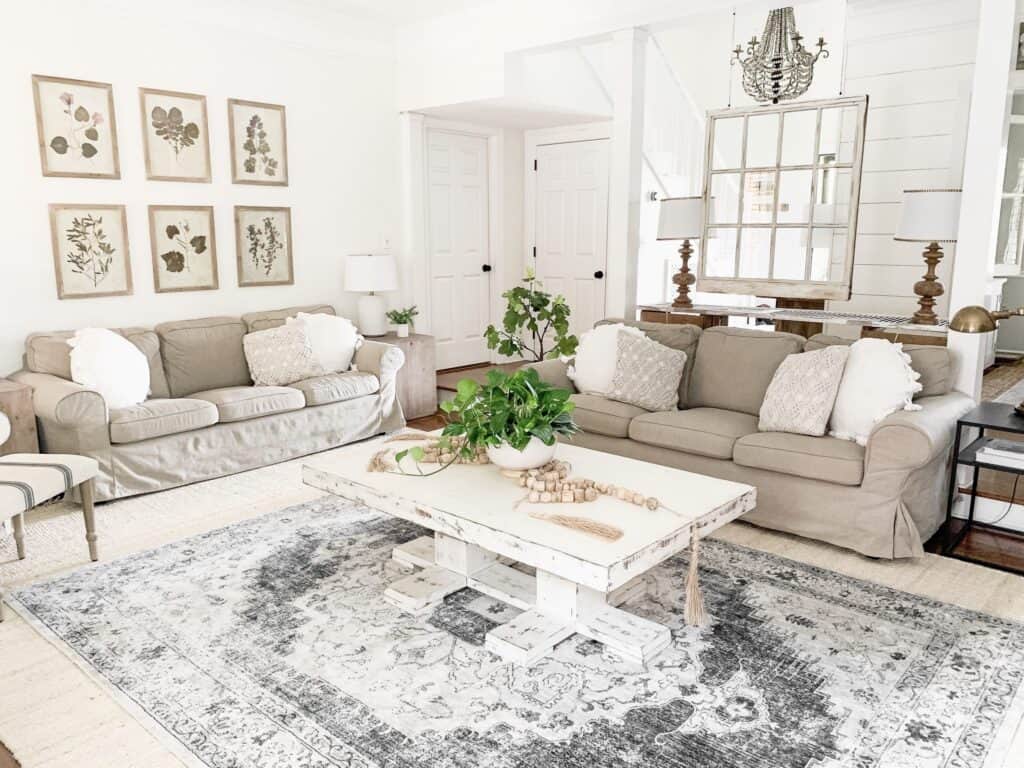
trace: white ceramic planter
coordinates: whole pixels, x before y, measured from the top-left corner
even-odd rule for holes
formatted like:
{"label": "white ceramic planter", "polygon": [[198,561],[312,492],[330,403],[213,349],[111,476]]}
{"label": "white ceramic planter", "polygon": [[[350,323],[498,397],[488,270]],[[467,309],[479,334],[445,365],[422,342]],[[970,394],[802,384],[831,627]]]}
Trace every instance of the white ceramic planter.
{"label": "white ceramic planter", "polygon": [[553,459],[557,445],[557,441],[548,447],[539,439],[534,436],[521,452],[505,442],[499,447],[487,447],[487,456],[493,464],[502,469],[511,470],[523,470],[536,468],[544,465]]}
{"label": "white ceramic planter", "polygon": [[409,336],[409,324],[400,324],[396,326],[396,333],[397,337],[401,338],[405,338]]}

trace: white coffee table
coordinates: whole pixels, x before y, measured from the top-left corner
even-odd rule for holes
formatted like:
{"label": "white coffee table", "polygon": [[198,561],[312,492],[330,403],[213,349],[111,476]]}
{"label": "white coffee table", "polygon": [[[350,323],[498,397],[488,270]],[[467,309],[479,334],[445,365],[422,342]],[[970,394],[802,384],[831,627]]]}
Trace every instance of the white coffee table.
{"label": "white coffee table", "polygon": [[[556,457],[571,463],[573,475],[621,485],[659,499],[666,508],[653,511],[608,497],[581,504],[532,504],[522,501],[525,489],[491,465],[454,465],[434,476],[424,477],[368,471],[369,460],[382,448],[399,450],[413,443],[385,443],[383,438],[306,459],[302,480],[312,486],[435,531],[433,537],[422,537],[395,548],[393,559],[421,569],[389,585],[384,597],[411,613],[428,610],[454,592],[469,586],[524,611],[486,636],[486,648],[512,662],[531,665],[575,632],[596,640],[624,657],[644,665],[671,641],[669,628],[615,607],[645,587],[641,577],[652,567],[689,546],[695,530],[699,538],[755,508],[756,488],[566,444],[559,444]],[[612,525],[624,531],[621,538],[612,541],[530,515],[566,514]],[[511,566],[514,562],[534,567],[535,577]]]}

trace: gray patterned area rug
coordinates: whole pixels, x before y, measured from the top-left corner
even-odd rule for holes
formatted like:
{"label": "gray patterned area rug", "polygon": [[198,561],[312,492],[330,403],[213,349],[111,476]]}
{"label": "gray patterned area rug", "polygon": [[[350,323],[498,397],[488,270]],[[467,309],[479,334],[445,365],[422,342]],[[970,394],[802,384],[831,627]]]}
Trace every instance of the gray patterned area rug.
{"label": "gray patterned area rug", "polygon": [[1024,696],[1024,627],[758,552],[710,540],[702,550],[701,578],[713,623],[701,631],[680,622],[687,559],[674,557],[650,573],[648,593],[626,607],[673,628],[673,642],[647,670],[616,659],[595,643],[575,636],[560,645],[553,656],[528,669],[504,663],[483,648],[484,634],[516,611],[469,589],[454,594],[428,616],[405,615],[380,598],[385,585],[403,572],[388,556],[394,546],[423,534],[420,528],[328,497],[24,589],[14,595],[20,612],[61,643],[145,723],[195,765],[234,767],[539,768],[629,766],[691,768],[1004,766]]}

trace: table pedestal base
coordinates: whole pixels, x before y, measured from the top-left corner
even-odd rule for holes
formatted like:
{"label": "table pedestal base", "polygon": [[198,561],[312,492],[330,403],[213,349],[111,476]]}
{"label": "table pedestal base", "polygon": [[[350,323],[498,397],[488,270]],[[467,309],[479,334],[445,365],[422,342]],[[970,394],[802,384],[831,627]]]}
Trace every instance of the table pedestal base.
{"label": "table pedestal base", "polygon": [[601,643],[625,659],[644,665],[671,642],[671,633],[667,627],[631,614],[616,607],[647,589],[641,576],[610,593],[603,593],[539,569],[534,577],[509,565],[511,561],[481,548],[437,532],[434,537],[425,536],[394,548],[392,556],[397,562],[422,569],[392,583],[385,592],[385,599],[402,609],[414,613],[430,611],[449,594],[468,586],[525,612],[486,635],[485,647],[503,659],[528,666],[551,652],[558,643],[577,633]]}

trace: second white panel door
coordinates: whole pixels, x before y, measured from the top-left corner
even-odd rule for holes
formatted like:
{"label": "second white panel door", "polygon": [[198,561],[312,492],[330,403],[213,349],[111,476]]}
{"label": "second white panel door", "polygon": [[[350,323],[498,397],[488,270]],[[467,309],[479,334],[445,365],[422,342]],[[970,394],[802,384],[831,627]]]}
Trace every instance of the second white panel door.
{"label": "second white panel door", "polygon": [[546,291],[554,295],[564,295],[571,309],[570,328],[576,334],[586,331],[604,316],[605,296],[604,272],[607,260],[607,227],[609,140],[604,139],[537,146],[535,241],[536,245],[536,273]]}
{"label": "second white panel door", "polygon": [[487,140],[483,137],[431,130],[427,134],[428,218],[427,225],[430,266],[429,281],[431,333],[435,337],[438,370],[488,361],[490,356],[483,334],[489,322],[490,277]]}

